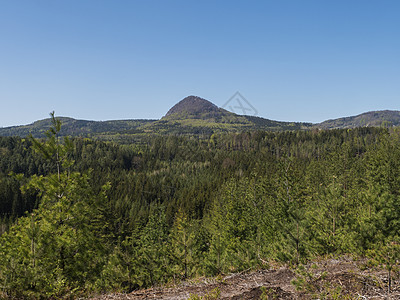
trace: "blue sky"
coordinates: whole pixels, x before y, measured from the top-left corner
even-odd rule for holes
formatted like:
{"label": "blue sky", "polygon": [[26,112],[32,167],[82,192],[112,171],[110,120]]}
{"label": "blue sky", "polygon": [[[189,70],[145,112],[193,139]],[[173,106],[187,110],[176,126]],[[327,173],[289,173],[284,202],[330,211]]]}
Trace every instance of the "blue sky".
{"label": "blue sky", "polygon": [[275,120],[320,122],[326,119],[358,114],[366,111],[387,109],[400,110],[400,1],[336,0],[213,1],[101,0],[0,0],[0,97],[1,101],[0,126],[22,125],[44,118],[54,109],[57,116],[67,116],[79,119],[100,120],[147,118],[160,118],[178,101],[189,95],[197,95],[221,106],[238,90],[257,110],[259,116]]}

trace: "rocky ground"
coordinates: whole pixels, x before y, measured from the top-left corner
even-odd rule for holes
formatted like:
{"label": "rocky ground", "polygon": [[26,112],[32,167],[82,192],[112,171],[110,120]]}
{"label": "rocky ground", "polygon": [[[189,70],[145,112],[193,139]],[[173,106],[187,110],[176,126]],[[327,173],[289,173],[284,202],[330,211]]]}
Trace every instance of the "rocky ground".
{"label": "rocky ground", "polygon": [[173,287],[162,287],[136,291],[128,294],[111,294],[98,296],[93,298],[105,300],[110,299],[187,299],[195,300],[230,299],[400,299],[400,282],[398,274],[394,272],[391,293],[388,292],[388,273],[383,269],[369,267],[366,260],[356,261],[350,258],[323,260],[295,269],[283,266],[244,273],[232,274],[228,276],[209,279],[202,278],[181,283]]}

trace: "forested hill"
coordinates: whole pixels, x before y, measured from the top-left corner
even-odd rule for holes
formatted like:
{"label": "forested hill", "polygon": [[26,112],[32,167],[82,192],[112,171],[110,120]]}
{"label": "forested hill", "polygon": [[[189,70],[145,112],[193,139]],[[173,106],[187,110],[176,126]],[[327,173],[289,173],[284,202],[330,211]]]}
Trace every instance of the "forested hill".
{"label": "forested hill", "polygon": [[[199,135],[207,137],[215,133],[251,131],[257,130],[274,131],[297,130],[317,128],[322,129],[344,129],[362,127],[391,127],[400,125],[400,111],[373,111],[355,116],[329,120],[316,124],[301,122],[288,122],[276,121],[260,117],[235,114],[217,106],[208,100],[195,96],[188,96],[174,105],[160,120],[148,120],[138,119],[124,120],[96,121],[78,120],[66,117],[59,118],[63,124],[63,130],[60,134],[64,136],[86,137],[94,139],[113,141],[125,144],[140,141],[149,135]],[[51,124],[51,119],[49,118],[28,125],[0,128],[0,136],[14,136],[25,137],[31,134],[36,138],[44,137]]]}
{"label": "forested hill", "polygon": [[218,107],[209,101],[205,99],[195,96],[188,96],[171,108],[163,118],[151,124],[145,126],[148,132],[172,134],[195,134],[210,135],[214,133],[250,131],[255,130],[280,131],[281,130],[296,130],[310,128],[312,124],[308,123],[285,122],[275,121],[258,117],[243,115],[239,115]]}
{"label": "forested hill", "polygon": [[372,111],[368,112],[355,116],[341,118],[324,121],[324,122],[317,124],[317,127],[324,129],[340,129],[362,127],[385,127],[400,126],[400,111],[386,110],[382,111]]}
{"label": "forested hill", "polygon": [[[107,138],[105,137],[128,132],[131,134],[135,133],[138,128],[146,124],[154,122],[156,120],[122,120],[100,121],[79,120],[67,117],[58,117],[61,121],[63,125],[63,129],[60,133],[60,136],[102,137]],[[31,134],[37,138],[45,137],[45,132],[51,127],[51,120],[49,117],[48,119],[40,120],[28,125],[0,128],[0,136],[14,136],[25,137]]]}
{"label": "forested hill", "polygon": [[[238,115],[218,107],[209,101],[199,97],[193,96],[188,96],[179,102],[168,111],[164,117],[159,120],[118,120],[101,122],[97,121],[78,120],[64,117],[60,118],[63,123],[63,131],[59,134],[63,135],[89,137],[94,139],[111,140],[126,143],[143,139],[146,135],[153,134],[196,135],[202,134],[207,136],[214,133],[229,132],[237,132],[253,130],[266,130],[270,131],[287,130],[297,130],[311,127],[312,123],[280,122],[259,117]],[[49,128],[52,119],[44,119],[28,125],[0,128],[0,136],[17,136],[24,137],[31,134],[35,137],[44,137],[44,134]]]}

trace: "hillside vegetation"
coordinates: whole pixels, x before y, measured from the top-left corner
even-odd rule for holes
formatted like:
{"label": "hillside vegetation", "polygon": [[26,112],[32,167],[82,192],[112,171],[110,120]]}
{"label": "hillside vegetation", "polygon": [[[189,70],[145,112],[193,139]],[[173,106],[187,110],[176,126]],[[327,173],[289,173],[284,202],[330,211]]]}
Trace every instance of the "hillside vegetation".
{"label": "hillside vegetation", "polygon": [[[310,123],[283,122],[275,121],[253,116],[243,116],[235,114],[218,107],[209,101],[199,97],[193,96],[188,96],[179,102],[168,111],[166,115],[159,120],[136,120],[94,121],[77,120],[70,118],[60,118],[63,122],[63,131],[59,134],[63,136],[79,136],[99,140],[113,141],[126,144],[139,142],[151,135],[175,135],[196,136],[201,135],[208,136],[215,133],[232,132],[239,132],[251,130],[266,130],[271,131],[304,129],[312,127]],[[45,119],[29,125],[0,128],[0,136],[15,136],[26,137],[32,135],[37,138],[43,138],[46,132],[50,127],[51,123],[51,119]]]}
{"label": "hillside vegetation", "polygon": [[[137,143],[145,140],[150,136],[160,135],[197,136],[208,137],[213,134],[250,131],[258,130],[273,131],[324,129],[345,129],[363,127],[395,127],[400,125],[400,111],[375,111],[362,114],[357,116],[328,120],[318,124],[302,122],[288,122],[276,121],[255,116],[238,115],[219,107],[207,100],[196,96],[188,96],[180,101],[169,110],[164,117],[158,120],[140,120],[88,121],[62,117],[63,131],[58,134],[62,136],[79,136],[96,140],[111,141],[121,144]],[[51,119],[44,119],[28,125],[0,128],[0,136],[13,136],[26,137],[31,135],[37,138],[43,138],[51,125]]]}
{"label": "hillside vegetation", "polygon": [[62,129],[60,122],[54,116],[46,140],[0,137],[1,162],[0,191],[1,236],[0,241],[0,283],[3,296],[22,298],[48,298],[75,297],[114,291],[127,292],[156,285],[202,276],[210,276],[266,267],[276,262],[298,265],[321,256],[348,254],[361,257],[367,256],[383,266],[393,268],[400,253],[398,249],[400,226],[399,192],[400,188],[400,133],[397,129],[363,128],[348,130],[277,132],[258,131],[214,134],[209,136],[146,136],[138,143],[125,145],[80,138],[60,138]]}
{"label": "hillside vegetation", "polygon": [[385,110],[383,111],[373,111],[364,113],[356,116],[340,118],[336,119],[330,120],[325,121],[317,125],[319,128],[326,129],[340,129],[362,127],[385,127],[400,126],[400,111],[395,111]]}

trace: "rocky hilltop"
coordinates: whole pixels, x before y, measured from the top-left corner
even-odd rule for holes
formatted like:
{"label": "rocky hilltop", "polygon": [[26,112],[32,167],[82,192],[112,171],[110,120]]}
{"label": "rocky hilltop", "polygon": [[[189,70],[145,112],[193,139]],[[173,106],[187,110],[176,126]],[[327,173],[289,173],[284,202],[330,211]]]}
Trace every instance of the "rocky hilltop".
{"label": "rocky hilltop", "polygon": [[167,112],[166,116],[179,115],[195,115],[207,113],[213,113],[228,112],[224,110],[217,107],[218,106],[207,100],[197,96],[190,96],[186,97],[175,105]]}

